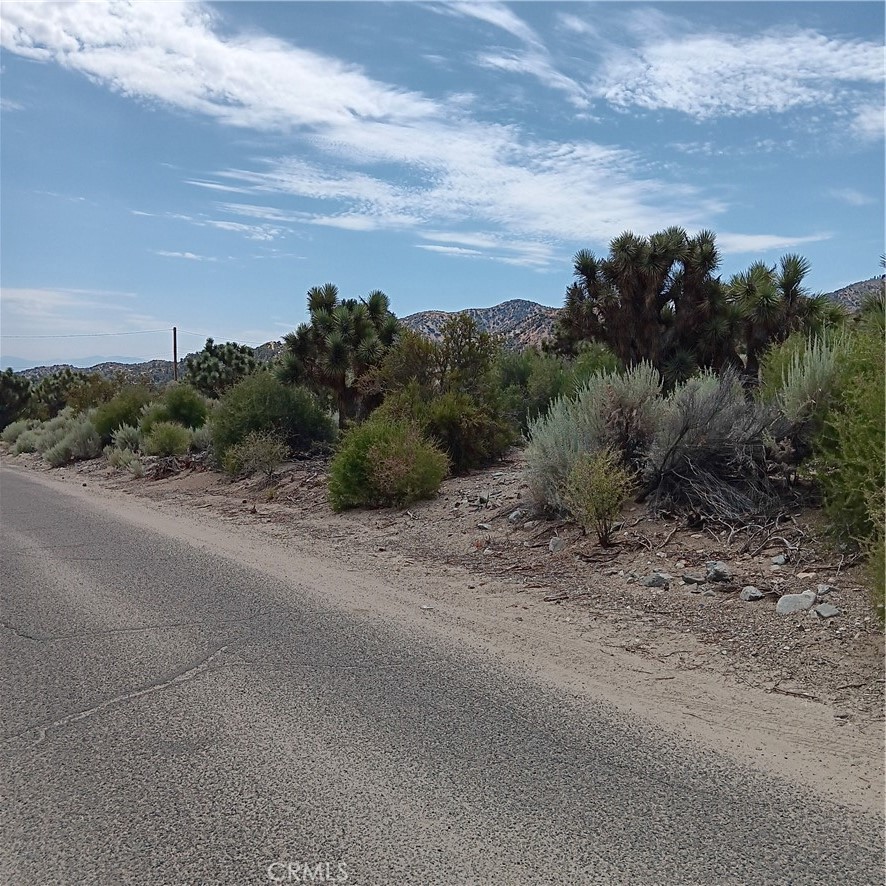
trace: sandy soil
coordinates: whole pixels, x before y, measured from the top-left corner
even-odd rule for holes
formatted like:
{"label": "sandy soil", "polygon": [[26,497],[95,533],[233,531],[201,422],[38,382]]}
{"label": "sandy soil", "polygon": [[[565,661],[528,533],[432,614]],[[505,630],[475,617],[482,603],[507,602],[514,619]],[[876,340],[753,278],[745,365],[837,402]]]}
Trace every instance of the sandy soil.
{"label": "sandy soil", "polygon": [[[717,526],[693,531],[680,522],[652,520],[639,508],[628,510],[618,546],[604,550],[573,526],[533,515],[518,456],[490,470],[447,481],[436,499],[405,510],[331,512],[326,496],[326,464],[321,460],[287,464],[270,485],[260,480],[234,480],[197,467],[161,480],[135,480],[99,461],[51,471],[35,456],[3,457],[3,465],[30,469],[77,495],[101,496],[103,507],[128,519],[210,548],[275,575],[311,576],[326,599],[354,612],[380,618],[482,651],[493,660],[575,695],[604,701],[648,722],[727,753],[748,764],[801,783],[847,805],[883,810],[883,634],[868,606],[859,567],[842,568],[843,560],[809,538],[811,529],[801,514],[767,543],[764,533],[745,545],[753,530],[733,534]],[[842,612],[830,620],[814,615],[779,616],[774,612],[777,594],[815,588],[821,582],[835,588],[828,597]],[[682,574],[704,575],[707,560],[724,560],[734,569],[734,581],[699,586],[682,583]],[[645,587],[641,580],[655,570],[673,575],[668,589]],[[738,591],[750,583],[768,594],[759,602],[741,602]],[[785,567],[773,569],[772,557],[785,550],[785,542],[798,547]],[[551,554],[548,543],[554,534],[564,539],[563,549]],[[517,508],[530,512],[508,520]]]}

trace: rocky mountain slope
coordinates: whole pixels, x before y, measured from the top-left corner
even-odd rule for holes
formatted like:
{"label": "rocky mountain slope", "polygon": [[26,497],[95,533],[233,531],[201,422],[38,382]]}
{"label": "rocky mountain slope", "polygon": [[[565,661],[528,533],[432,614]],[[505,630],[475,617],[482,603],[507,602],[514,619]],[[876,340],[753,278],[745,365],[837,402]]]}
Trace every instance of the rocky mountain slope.
{"label": "rocky mountain slope", "polygon": [[[487,308],[471,308],[462,312],[471,316],[482,330],[502,337],[508,346],[522,348],[538,345],[552,335],[554,323],[559,309],[520,299],[515,299]],[[443,323],[454,314],[442,311],[423,311],[402,318],[401,322],[407,327],[436,340],[440,338]]]}
{"label": "rocky mountain slope", "polygon": [[[560,309],[521,299],[514,299],[486,308],[471,308],[464,311],[475,319],[480,328],[502,338],[508,347],[519,348],[538,346],[545,340],[552,337],[554,324]],[[135,380],[142,379],[161,384],[169,381],[173,378],[172,361],[153,360],[142,363],[104,362],[79,372],[95,372],[107,377],[121,373]],[[880,276],[848,285],[827,295],[851,311],[857,311],[865,295],[881,291],[886,283],[886,276]],[[458,312],[423,311],[400,318],[404,326],[438,341],[444,321]],[[256,358],[263,362],[272,360],[281,352],[283,344],[279,341],[265,343],[255,349]],[[17,373],[36,381],[70,364],[60,364],[27,369]],[[180,373],[184,373],[184,362],[180,361]]]}

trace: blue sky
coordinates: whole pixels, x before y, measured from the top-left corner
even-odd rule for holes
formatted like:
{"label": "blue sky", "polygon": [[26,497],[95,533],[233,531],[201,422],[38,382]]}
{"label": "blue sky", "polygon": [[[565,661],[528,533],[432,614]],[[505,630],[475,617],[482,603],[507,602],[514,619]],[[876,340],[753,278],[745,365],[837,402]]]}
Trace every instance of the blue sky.
{"label": "blue sky", "polygon": [[811,288],[825,291],[877,274],[884,245],[884,8],[882,3],[349,3],[5,2],[0,9],[2,47],[0,173],[2,177],[2,357],[41,362],[99,356],[168,357],[168,332],[142,333],[179,326],[181,352],[198,349],[206,335],[254,344],[280,337],[304,318],[306,289],[331,280],[349,297],[384,289],[398,316],[425,309],[453,310],[521,297],[559,306],[571,277],[571,257],[579,247],[604,252],[609,239],[626,229],[645,234],[673,224],[717,231],[724,275],[795,250],[812,260]]}

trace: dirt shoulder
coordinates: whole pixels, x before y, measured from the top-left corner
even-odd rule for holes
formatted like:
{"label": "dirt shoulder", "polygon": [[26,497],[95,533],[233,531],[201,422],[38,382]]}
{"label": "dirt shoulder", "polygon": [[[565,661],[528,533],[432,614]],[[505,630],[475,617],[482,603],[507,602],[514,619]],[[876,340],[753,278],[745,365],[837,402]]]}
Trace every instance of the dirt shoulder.
{"label": "dirt shoulder", "polygon": [[[437,498],[404,511],[357,511],[334,515],[327,503],[325,464],[321,461],[288,464],[270,487],[256,481],[234,481],[209,471],[188,470],[162,480],[134,480],[98,461],[50,471],[36,457],[3,455],[3,467],[28,470],[75,495],[101,498],[102,507],[123,518],[193,542],[277,576],[287,575],[323,590],[324,599],[355,613],[380,618],[474,649],[577,697],[606,702],[650,723],[820,792],[845,805],[883,810],[883,635],[868,607],[859,571],[813,544],[801,516],[768,544],[764,534],[747,546],[753,529],[733,536],[716,526],[692,530],[677,522],[648,520],[640,509],[626,513],[620,547],[604,551],[570,525],[533,516],[517,458],[487,471],[447,481]],[[824,599],[841,611],[830,618],[807,612],[784,616],[775,614],[777,594],[817,588],[820,583],[831,588]],[[688,584],[682,577],[702,578],[710,560],[724,561],[733,575],[729,581]],[[789,563],[773,569],[772,558],[785,550],[785,542],[796,548]],[[670,575],[667,587],[647,587],[643,581],[654,572]],[[740,590],[751,584],[764,594],[754,603],[740,600]]]}

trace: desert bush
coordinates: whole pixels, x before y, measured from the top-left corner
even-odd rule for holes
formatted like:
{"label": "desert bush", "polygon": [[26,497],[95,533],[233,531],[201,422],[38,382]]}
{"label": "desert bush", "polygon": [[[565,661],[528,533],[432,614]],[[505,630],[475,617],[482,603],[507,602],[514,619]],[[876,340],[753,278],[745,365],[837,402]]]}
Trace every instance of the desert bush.
{"label": "desert bush", "polygon": [[229,447],[225,454],[223,464],[225,470],[230,474],[250,476],[260,472],[270,478],[276,469],[289,455],[288,447],[277,437],[270,432],[250,432],[242,441]]}
{"label": "desert bush", "polygon": [[210,425],[206,424],[192,432],[191,445],[191,449],[196,452],[204,452],[209,450],[212,445],[212,431]]}
{"label": "desert bush", "polygon": [[140,448],[142,440],[141,434],[138,428],[127,424],[123,424],[116,429],[112,434],[112,438],[113,446],[119,450],[129,450],[136,453]]}
{"label": "desert bush", "polygon": [[151,432],[144,438],[144,449],[147,454],[158,456],[175,456],[184,455],[188,450],[191,439],[191,431],[179,424],[167,421],[161,421],[152,425]]}
{"label": "desert bush", "polygon": [[886,481],[884,477],[884,428],[886,424],[886,383],[883,358],[883,338],[877,334],[856,334],[846,349],[840,371],[843,380],[841,401],[834,404],[826,419],[816,447],[826,512],[837,534],[863,545],[876,535],[884,520],[884,485]]}
{"label": "desert bush", "polygon": [[0,439],[11,446],[14,445],[23,432],[32,430],[39,425],[39,421],[32,419],[21,419],[6,426],[0,434]]}
{"label": "desert bush", "polygon": [[202,395],[194,388],[186,384],[176,384],[166,389],[162,397],[162,402],[166,410],[166,420],[175,422],[187,427],[194,429],[204,426],[208,412],[206,401]]}
{"label": "desert bush", "polygon": [[126,448],[122,448],[107,447],[106,453],[108,461],[114,468],[130,470],[133,464],[139,461],[139,457],[132,449]]}
{"label": "desert bush", "polygon": [[569,510],[563,495],[567,477],[578,458],[584,453],[594,453],[606,447],[606,428],[604,410],[609,376],[601,374],[592,376],[574,397],[561,396],[552,403],[547,413],[531,422],[527,433],[526,460],[526,476],[533,498],[541,505],[559,511]]}
{"label": "desert bush", "polygon": [[121,382],[117,379],[110,379],[94,372],[81,374],[80,383],[72,387],[66,398],[66,405],[70,406],[76,413],[84,412],[108,401],[120,390]]}
{"label": "desert bush", "polygon": [[31,397],[28,410],[32,417],[43,419],[53,418],[66,408],[75,391],[86,383],[86,374],[74,371],[66,367],[44,377],[31,387]]}
{"label": "desert bush", "polygon": [[275,375],[266,371],[260,371],[242,380],[223,394],[218,405],[211,413],[212,442],[216,457],[222,464],[227,449],[244,439],[251,431],[275,433],[294,453],[307,451],[315,444],[328,442],[334,439],[335,429],[329,415],[320,406],[316,397],[304,388],[288,386],[277,379]]}
{"label": "desert bush", "polygon": [[784,437],[785,423],[774,406],[746,398],[737,374],[729,369],[720,375],[706,372],[677,386],[665,401],[656,432],[648,450],[643,473],[652,509],[661,510],[683,508],[724,519],[736,519],[770,509],[775,498],[766,474],[766,439]]}
{"label": "desert bush", "polygon": [[630,466],[639,469],[656,431],[663,407],[661,378],[658,373],[649,363],[642,362],[623,374],[608,373],[603,407],[607,446],[614,448]]}
{"label": "desert bush", "polygon": [[151,399],[153,395],[150,388],[145,385],[127,385],[120,390],[107,402],[98,406],[93,417],[95,428],[105,443],[110,442],[114,431],[123,425],[137,426],[139,422],[143,408]]}
{"label": "desert bush", "polygon": [[53,418],[42,422],[36,429],[37,438],[36,445],[36,451],[42,455],[62,441],[71,428],[74,418],[73,412],[70,408],[66,408]]}
{"label": "desert bush", "polygon": [[333,509],[340,510],[362,506],[377,507],[393,505],[402,506],[416,500],[433,497],[447,473],[447,458],[439,448],[425,439],[415,425],[407,421],[393,421],[379,417],[374,417],[362,425],[351,429],[346,435],[334,457],[330,469],[329,492]]}
{"label": "desert bush", "polygon": [[590,528],[595,532],[601,545],[606,547],[610,544],[614,526],[622,508],[630,495],[634,484],[632,474],[625,468],[622,455],[615,450],[607,449],[593,454],[582,454],[575,462],[567,477],[564,492],[564,499],[570,512],[586,533]]}
{"label": "desert bush", "polygon": [[428,439],[437,443],[449,457],[453,471],[458,474],[483,465],[501,456],[514,441],[515,433],[507,421],[501,416],[496,403],[489,396],[481,401],[466,393],[452,391],[440,394],[432,394],[415,383],[410,383],[406,388],[389,396],[375,414],[380,418],[398,422],[412,422]]}
{"label": "desert bush", "polygon": [[29,453],[36,452],[39,439],[39,431],[35,428],[26,430],[20,434],[18,436],[12,450],[14,454]]}
{"label": "desert bush", "polygon": [[527,435],[527,478],[533,496],[539,503],[560,511],[569,509],[562,495],[567,478],[579,456],[585,453],[592,454],[607,448],[615,449],[632,466],[639,470],[645,459],[645,454],[654,436],[663,407],[660,377],[649,364],[640,363],[622,375],[614,372],[594,375],[572,396],[561,396],[554,401],[546,414],[531,422]]}
{"label": "desert bush", "polygon": [[817,337],[806,340],[803,347],[795,350],[784,368],[781,384],[776,392],[774,400],[789,423],[787,432],[799,460],[811,454],[813,440],[822,432],[830,406],[835,402],[846,382],[845,374],[841,373],[840,368],[847,351],[847,339],[843,336],[832,336],[828,339]]}
{"label": "desert bush", "polygon": [[592,376],[600,374],[614,375],[622,370],[622,365],[614,353],[606,345],[599,342],[584,342],[579,345],[578,351],[571,363],[567,364],[568,374],[564,384],[563,393],[574,395]]}
{"label": "desert bush", "polygon": [[59,423],[49,436],[42,436],[38,449],[42,448],[42,457],[52,467],[59,467],[70,462],[95,458],[102,454],[101,440],[88,414],[73,417],[69,416],[63,423]]}

